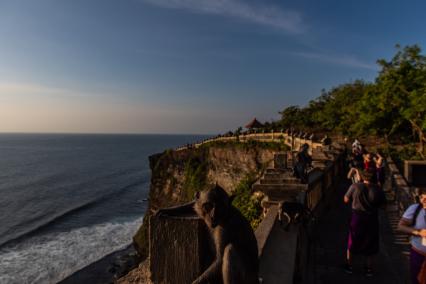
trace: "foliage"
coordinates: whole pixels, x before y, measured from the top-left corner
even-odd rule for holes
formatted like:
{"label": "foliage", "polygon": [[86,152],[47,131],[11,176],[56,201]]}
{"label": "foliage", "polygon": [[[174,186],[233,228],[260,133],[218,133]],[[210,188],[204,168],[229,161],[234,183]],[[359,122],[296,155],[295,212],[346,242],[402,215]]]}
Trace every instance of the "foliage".
{"label": "foliage", "polygon": [[247,150],[250,149],[264,149],[278,151],[287,151],[291,148],[289,146],[283,143],[273,142],[266,142],[254,140],[250,140],[246,142],[234,141],[215,141],[205,144],[202,145],[202,148],[215,147],[223,148],[228,147],[234,147]]}
{"label": "foliage", "polygon": [[390,147],[387,149],[387,153],[392,159],[395,163],[400,171],[403,172],[404,164],[404,160],[421,160],[422,158],[419,154],[416,149],[416,145],[412,144],[408,144],[403,147]]}
{"label": "foliage", "polygon": [[419,45],[402,47],[397,46],[397,52],[391,60],[380,59],[376,62],[381,68],[374,83],[367,83],[360,80],[335,87],[328,91],[323,90],[320,96],[316,99],[311,101],[306,107],[290,106],[281,111],[281,120],[274,122],[275,126],[285,128],[293,128],[298,130],[318,132],[327,131],[353,136],[361,136],[376,135],[385,137],[388,142],[396,139],[406,143],[402,137],[411,142],[418,142],[418,152],[420,156],[424,157],[426,153],[424,144],[426,143],[426,56],[422,55]]}
{"label": "foliage", "polygon": [[328,132],[333,131],[342,132],[346,134],[350,131],[357,116],[356,110],[356,106],[362,96],[371,85],[359,80],[352,83],[344,84],[334,88],[329,91],[322,90],[320,97],[309,102],[308,106],[301,108],[298,106],[290,106],[281,111],[281,120],[275,123],[278,126],[285,129],[293,128],[299,130],[310,132],[326,131]]}
{"label": "foliage", "polygon": [[184,201],[189,201],[193,199],[196,192],[202,190],[206,184],[207,168],[207,163],[203,157],[203,152],[199,151],[192,156],[186,161],[184,169],[184,179],[183,190],[185,194]]}
{"label": "foliage", "polygon": [[256,199],[252,194],[251,186],[255,181],[254,175],[247,175],[237,186],[234,192],[235,197],[232,203],[243,215],[250,223],[253,229],[256,229],[260,222],[261,218],[262,209],[260,204],[260,200]]}
{"label": "foliage", "polygon": [[421,50],[418,45],[403,47],[397,46],[398,51],[394,57],[389,61],[382,59],[377,62],[382,68],[376,81],[377,88],[378,106],[379,110],[386,116],[386,119],[391,128],[389,134],[399,129],[408,127],[417,137],[420,144],[420,154],[424,154],[424,144],[426,141],[426,57],[420,54]]}

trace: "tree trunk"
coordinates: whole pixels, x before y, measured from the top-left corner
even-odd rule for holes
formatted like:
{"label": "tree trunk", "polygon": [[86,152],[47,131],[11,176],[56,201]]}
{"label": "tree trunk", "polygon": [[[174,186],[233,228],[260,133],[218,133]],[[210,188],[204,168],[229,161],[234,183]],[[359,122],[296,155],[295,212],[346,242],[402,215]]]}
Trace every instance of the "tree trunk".
{"label": "tree trunk", "polygon": [[419,134],[419,152],[422,158],[425,159],[425,149],[424,144],[425,136],[423,132],[421,131],[417,134]]}

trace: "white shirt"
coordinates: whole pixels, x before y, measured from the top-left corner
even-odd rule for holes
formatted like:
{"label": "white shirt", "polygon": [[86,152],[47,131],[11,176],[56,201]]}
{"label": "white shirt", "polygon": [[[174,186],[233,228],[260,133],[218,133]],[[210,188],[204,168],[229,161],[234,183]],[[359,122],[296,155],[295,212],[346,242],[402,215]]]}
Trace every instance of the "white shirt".
{"label": "white shirt", "polygon": [[[426,224],[425,220],[426,210],[422,208],[419,212],[416,219],[416,223],[414,227],[417,230],[426,229]],[[419,236],[412,236],[411,239],[411,245],[417,250],[426,254],[426,246],[422,244],[422,238]],[[403,213],[403,218],[408,220],[412,220],[417,207],[423,205],[416,204],[412,204],[414,205],[409,206],[407,210]]]}

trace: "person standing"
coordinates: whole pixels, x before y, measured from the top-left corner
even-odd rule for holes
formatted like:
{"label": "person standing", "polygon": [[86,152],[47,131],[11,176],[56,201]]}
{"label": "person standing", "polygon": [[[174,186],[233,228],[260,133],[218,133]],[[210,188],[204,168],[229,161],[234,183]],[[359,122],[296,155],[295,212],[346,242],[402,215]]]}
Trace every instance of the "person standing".
{"label": "person standing", "polygon": [[352,212],[350,221],[347,248],[347,255],[345,269],[347,273],[352,274],[352,258],[355,254],[366,256],[365,272],[365,276],[369,277],[373,276],[373,258],[379,251],[379,231],[378,208],[384,204],[385,198],[383,191],[379,190],[375,183],[375,175],[367,170],[362,173],[362,182],[352,184],[349,188],[344,197],[344,203],[351,203]]}
{"label": "person standing", "polygon": [[294,176],[301,179],[302,183],[307,183],[308,181],[308,176],[307,172],[308,166],[312,166],[312,157],[308,154],[309,147],[310,146],[306,143],[302,145],[300,150],[299,151],[296,155],[296,163],[295,163],[293,171],[294,171]]}
{"label": "person standing", "polygon": [[398,225],[398,230],[411,235],[410,268],[411,279],[413,284],[426,284],[426,188],[423,188],[418,191],[419,202],[408,207],[408,208],[404,213]]}
{"label": "person standing", "polygon": [[378,152],[376,154],[375,164],[376,162],[376,167],[377,181],[378,185],[382,190],[384,185],[386,176],[385,177],[386,172],[385,167],[385,161],[382,155]]}
{"label": "person standing", "polygon": [[351,167],[347,175],[347,178],[351,180],[353,184],[358,183],[362,181],[361,175],[361,171],[357,168],[353,167]]}
{"label": "person standing", "polygon": [[374,172],[375,177],[376,175],[377,169],[376,165],[376,161],[374,159],[374,155],[371,153],[366,153],[364,156],[364,169],[365,171],[369,171]]}

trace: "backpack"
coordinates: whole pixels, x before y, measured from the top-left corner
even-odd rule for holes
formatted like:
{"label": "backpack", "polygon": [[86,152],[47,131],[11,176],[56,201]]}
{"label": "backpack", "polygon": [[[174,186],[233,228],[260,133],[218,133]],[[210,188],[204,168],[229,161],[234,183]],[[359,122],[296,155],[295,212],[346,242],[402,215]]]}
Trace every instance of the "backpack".
{"label": "backpack", "polygon": [[384,192],[376,186],[375,185],[371,185],[361,184],[362,187],[360,197],[360,201],[364,208],[368,210],[369,211],[371,211],[378,208],[384,204],[386,200]]}
{"label": "backpack", "polygon": [[418,205],[419,206],[417,206],[413,216],[412,226],[414,227],[416,224],[416,220],[420,212],[423,207],[419,202]]}

